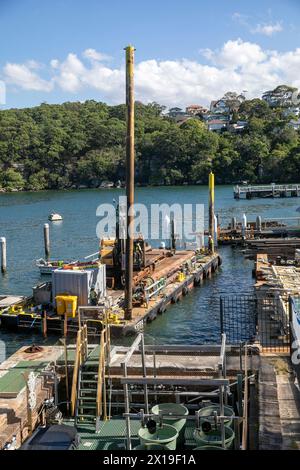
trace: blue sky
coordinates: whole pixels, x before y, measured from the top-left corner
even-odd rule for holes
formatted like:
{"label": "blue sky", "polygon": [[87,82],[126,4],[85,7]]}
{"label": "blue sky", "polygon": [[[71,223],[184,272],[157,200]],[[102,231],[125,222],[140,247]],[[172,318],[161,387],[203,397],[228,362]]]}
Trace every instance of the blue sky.
{"label": "blue sky", "polygon": [[226,1],[176,0],[128,1],[114,0],[107,1],[97,0],[0,0],[0,39],[1,43],[0,76],[6,85],[6,107],[32,106],[44,101],[51,103],[94,98],[112,103],[123,102],[124,55],[123,47],[130,43],[136,46],[136,82],[137,98],[146,101],[157,100],[168,106],[189,104],[194,102],[207,104],[210,99],[218,97],[231,86],[240,91],[247,89],[250,97],[283,81],[300,86],[297,70],[300,70],[300,26],[300,3],[296,0],[253,0],[249,2],[233,0]]}

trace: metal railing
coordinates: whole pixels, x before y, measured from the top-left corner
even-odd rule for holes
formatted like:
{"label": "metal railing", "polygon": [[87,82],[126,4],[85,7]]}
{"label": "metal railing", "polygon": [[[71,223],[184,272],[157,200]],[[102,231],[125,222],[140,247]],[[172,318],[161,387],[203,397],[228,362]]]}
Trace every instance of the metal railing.
{"label": "metal railing", "polygon": [[158,294],[162,292],[166,285],[166,279],[164,278],[162,278],[160,279],[149,286],[148,286],[144,288],[145,295],[145,299],[147,308],[152,297],[156,298],[158,295]]}
{"label": "metal railing", "polygon": [[240,186],[238,185],[234,187],[234,192],[244,193],[245,192],[265,191],[269,191],[272,192],[273,190],[278,191],[299,191],[300,189],[300,184],[272,184],[268,185],[244,185]]}
{"label": "metal railing", "polygon": [[87,325],[83,325],[82,327],[78,329],[76,343],[76,347],[74,367],[73,374],[72,382],[71,399],[71,415],[73,416],[75,415],[76,407],[77,396],[78,380],[80,367],[85,361],[87,357],[88,353],[88,342],[87,329]]}

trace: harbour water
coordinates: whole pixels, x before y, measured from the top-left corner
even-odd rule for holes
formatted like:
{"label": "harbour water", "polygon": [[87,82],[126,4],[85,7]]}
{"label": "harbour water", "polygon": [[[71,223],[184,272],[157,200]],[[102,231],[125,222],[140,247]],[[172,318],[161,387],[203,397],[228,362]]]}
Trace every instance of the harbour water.
{"label": "harbour water", "polygon": [[[0,194],[0,236],[7,237],[8,273],[4,276],[0,276],[0,294],[13,294],[28,295],[32,292],[31,287],[41,281],[35,260],[44,256],[43,237],[43,225],[47,220],[49,213],[55,211],[63,215],[63,222],[50,224],[51,257],[58,259],[82,259],[85,255],[97,252],[99,241],[96,235],[96,227],[99,219],[96,215],[96,209],[100,204],[112,202],[123,194],[123,190],[112,189],[106,190],[55,191],[49,192]],[[249,292],[253,284],[252,273],[252,262],[245,259],[238,249],[223,246],[220,250],[223,260],[223,264],[220,270],[200,288],[196,289],[181,302],[169,308],[165,314],[158,318],[146,328],[147,341],[178,344],[183,343],[195,344],[219,339],[218,297],[223,294]],[[215,209],[219,216],[222,225],[230,221],[234,215],[240,221],[243,213],[247,214],[248,220],[254,220],[258,214],[264,217],[297,217],[300,200],[296,198],[241,200],[234,200],[232,186],[216,186]],[[148,205],[152,203],[204,204],[207,216],[208,188],[201,186],[185,186],[187,187],[136,188],[136,202]],[[22,344],[34,341],[41,342],[41,338],[28,335],[8,334],[0,331],[0,339],[6,343],[7,353],[11,353]],[[49,338],[48,342],[56,340]]]}

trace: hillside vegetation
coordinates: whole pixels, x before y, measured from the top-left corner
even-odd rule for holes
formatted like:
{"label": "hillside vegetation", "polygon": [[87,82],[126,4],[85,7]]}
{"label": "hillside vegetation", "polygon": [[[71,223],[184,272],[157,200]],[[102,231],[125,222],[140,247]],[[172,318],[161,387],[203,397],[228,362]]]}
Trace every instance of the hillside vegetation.
{"label": "hillside vegetation", "polygon": [[[218,183],[230,183],[246,180],[250,182],[299,182],[300,146],[299,133],[288,125],[291,117],[285,118],[281,109],[270,108],[265,101],[257,99],[243,102],[239,109],[232,117],[233,122],[239,119],[247,120],[249,126],[240,133],[209,132],[204,122],[197,118],[188,120],[179,126],[171,119],[163,115],[163,108],[154,102],[148,105],[136,102],[136,182],[143,184],[180,184],[207,183],[207,173],[213,168]],[[125,145],[125,105],[109,106],[101,102],[87,101],[85,103],[69,102],[59,105],[43,104],[35,108],[1,110],[0,115],[0,188],[7,190],[28,190],[59,189],[83,186],[96,187],[104,180],[124,181]]]}

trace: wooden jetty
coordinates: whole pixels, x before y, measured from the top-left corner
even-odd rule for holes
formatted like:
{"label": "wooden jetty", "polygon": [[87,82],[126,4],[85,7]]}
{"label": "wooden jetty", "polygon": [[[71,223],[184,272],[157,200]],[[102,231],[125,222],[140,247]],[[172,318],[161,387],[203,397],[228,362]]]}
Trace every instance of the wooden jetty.
{"label": "wooden jetty", "polygon": [[282,197],[280,198],[289,197],[299,197],[300,193],[300,184],[285,184],[287,185],[279,184],[271,184],[267,185],[238,185],[234,187],[233,191],[235,200],[244,197],[247,199],[258,198],[267,198]]}
{"label": "wooden jetty", "polygon": [[275,239],[282,239],[300,237],[300,217],[269,219],[263,219],[259,215],[255,221],[246,221],[246,225],[236,221],[235,217],[227,226],[223,227],[219,226],[217,231],[218,243],[222,245],[239,245],[249,241],[254,244],[260,240]]}

